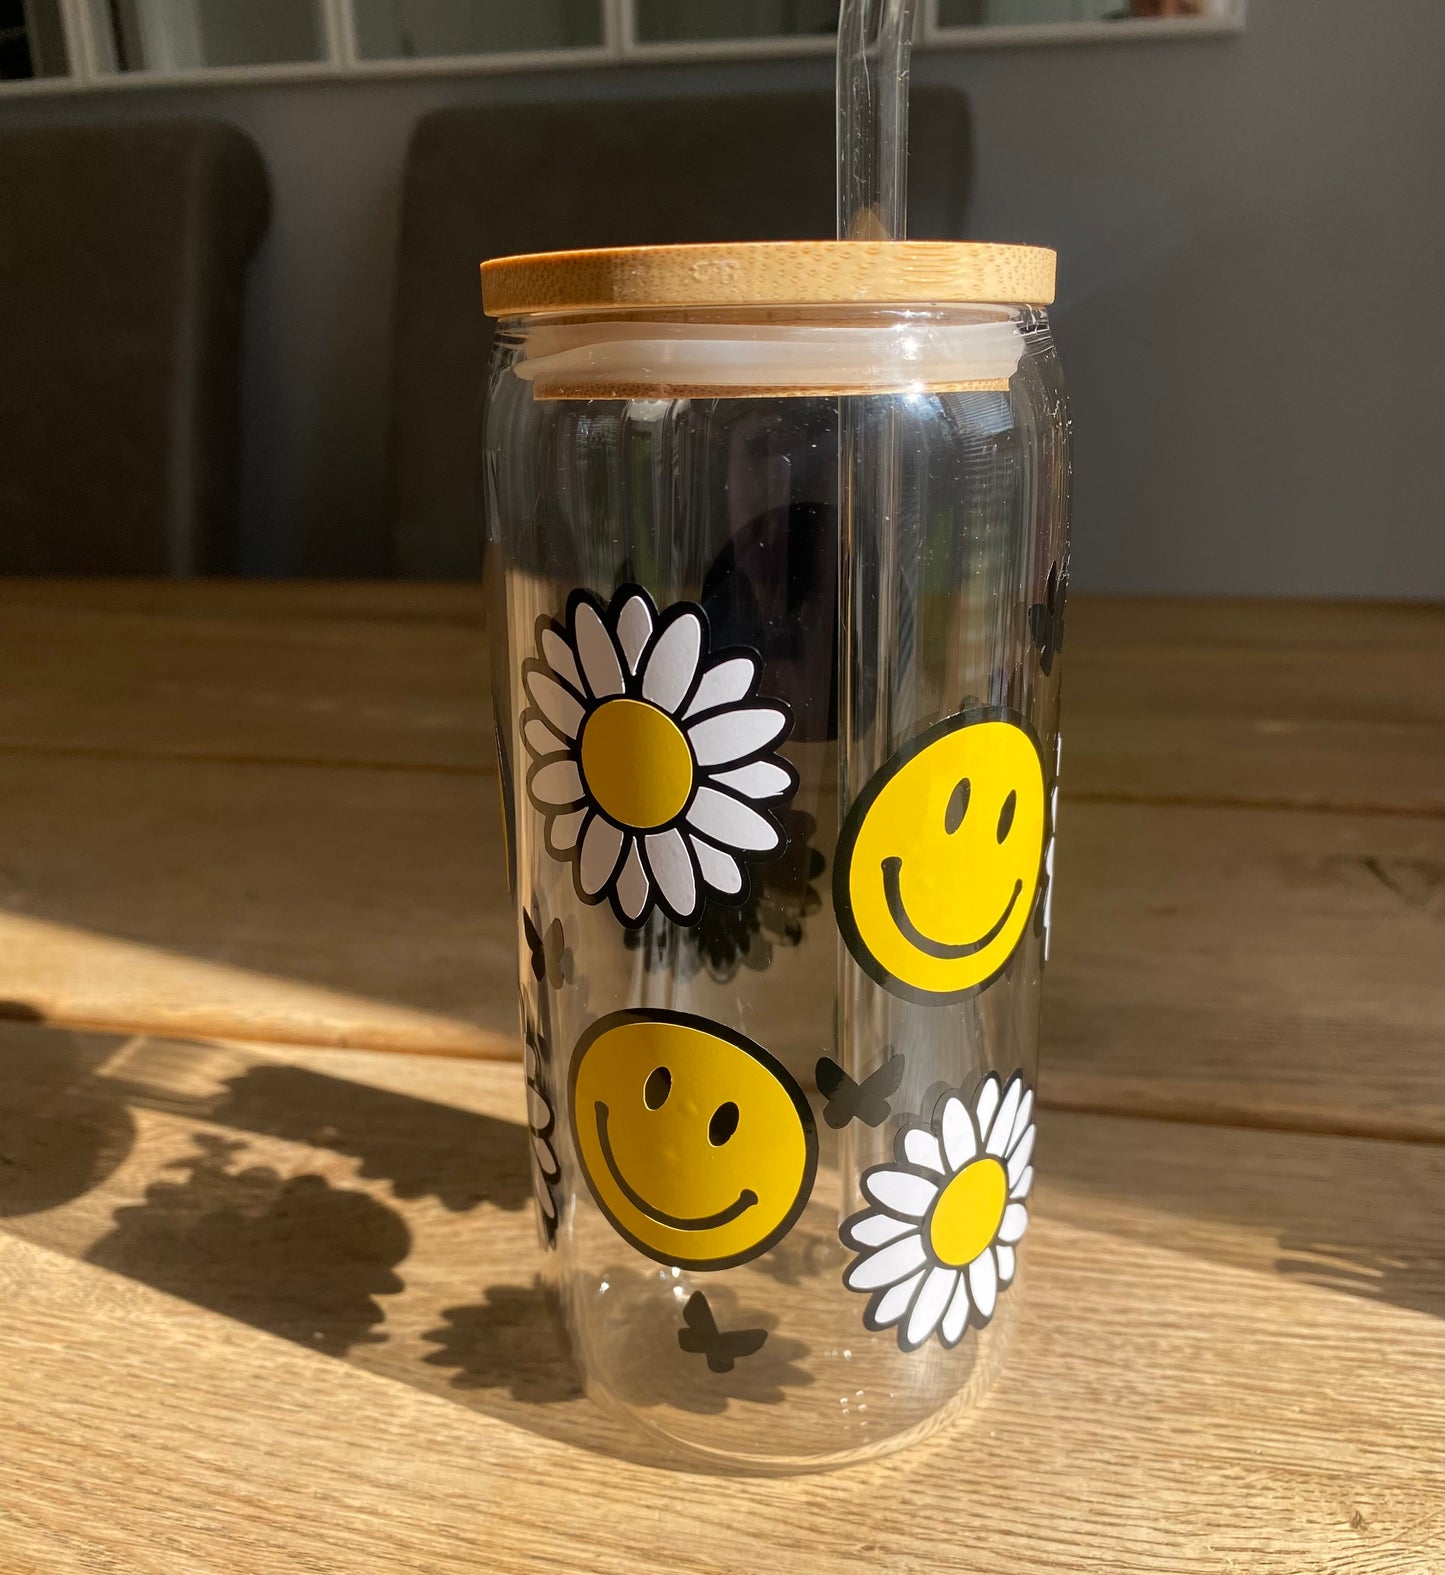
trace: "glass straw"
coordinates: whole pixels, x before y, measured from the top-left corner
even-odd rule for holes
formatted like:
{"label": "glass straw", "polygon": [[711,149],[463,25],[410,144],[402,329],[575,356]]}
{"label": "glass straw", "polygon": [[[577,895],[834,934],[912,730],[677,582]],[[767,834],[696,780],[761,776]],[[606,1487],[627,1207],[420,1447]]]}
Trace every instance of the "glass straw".
{"label": "glass straw", "polygon": [[[899,481],[897,420],[891,395],[839,398],[839,518],[838,825],[864,782],[892,747],[891,701],[897,659],[896,598],[888,592],[897,575]],[[842,241],[902,240],[906,234],[907,113],[914,0],[841,0],[836,77],[837,169],[837,236]],[[858,1083],[887,1056],[891,1011],[850,959],[840,933],[837,945],[836,1060]],[[866,1164],[888,1157],[850,1124],[840,1135],[840,1172],[844,1178],[858,1176]],[[855,1185],[845,1181],[840,1199],[843,1216],[856,1207]],[[874,665],[875,682],[858,683],[860,664]]]}
{"label": "glass straw", "polygon": [[837,152],[837,237],[841,240],[885,240],[905,238],[909,71],[915,0],[842,0],[839,22],[836,81]]}

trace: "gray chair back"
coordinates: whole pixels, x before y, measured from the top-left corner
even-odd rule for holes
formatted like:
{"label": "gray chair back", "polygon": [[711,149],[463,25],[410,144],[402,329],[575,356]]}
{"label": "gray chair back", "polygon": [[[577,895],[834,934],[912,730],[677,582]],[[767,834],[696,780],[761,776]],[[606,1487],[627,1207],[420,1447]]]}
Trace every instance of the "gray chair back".
{"label": "gray chair back", "polygon": [[[396,556],[401,573],[415,577],[468,577],[480,570],[479,401],[493,329],[481,311],[477,268],[486,257],[575,247],[717,241],[826,238],[834,232],[834,135],[832,94],[806,92],[780,95],[454,109],[432,113],[417,124],[406,164],[393,348],[392,466]],[[921,239],[962,237],[971,152],[967,99],[952,89],[918,88],[911,97],[909,234]]]}
{"label": "gray chair back", "polygon": [[266,170],[253,144],[233,127],[201,119],[29,129],[0,133],[0,572],[169,573],[222,572],[234,566],[239,378],[243,292],[247,264],[266,226],[269,204]]}

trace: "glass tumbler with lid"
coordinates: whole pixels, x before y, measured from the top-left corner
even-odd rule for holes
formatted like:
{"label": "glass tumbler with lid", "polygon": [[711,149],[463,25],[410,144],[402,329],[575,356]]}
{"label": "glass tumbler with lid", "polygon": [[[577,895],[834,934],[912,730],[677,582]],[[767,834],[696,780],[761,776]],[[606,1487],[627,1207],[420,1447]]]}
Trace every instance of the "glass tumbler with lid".
{"label": "glass tumbler with lid", "polygon": [[483,265],[484,309],[499,319],[485,413],[486,569],[497,737],[517,932],[535,1191],[546,1266],[588,1392],[693,1463],[779,1472],[847,1462],[905,1443],[976,1403],[999,1364],[1020,1301],[1033,1196],[1037,1043],[1052,894],[1070,469],[1068,410],[1045,310],[1053,296],[1054,254],[1037,248],[926,242],[821,242],[633,249],[508,258]]}

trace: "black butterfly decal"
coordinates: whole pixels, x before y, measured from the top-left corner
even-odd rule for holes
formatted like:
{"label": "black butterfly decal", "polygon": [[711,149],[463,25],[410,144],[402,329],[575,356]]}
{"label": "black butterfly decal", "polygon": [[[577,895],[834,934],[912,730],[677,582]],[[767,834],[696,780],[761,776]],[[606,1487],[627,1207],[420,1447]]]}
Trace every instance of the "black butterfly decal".
{"label": "black butterfly decal", "polygon": [[683,1351],[705,1355],[710,1371],[720,1374],[731,1372],[737,1359],[757,1352],[767,1339],[767,1331],[759,1328],[735,1330],[723,1332],[718,1329],[714,1315],[704,1293],[698,1290],[690,1297],[682,1312],[687,1327],[678,1331],[678,1344]]}
{"label": "black butterfly decal", "polygon": [[892,1114],[889,1101],[900,1085],[905,1069],[905,1057],[895,1051],[859,1085],[834,1059],[825,1056],[818,1060],[815,1070],[817,1085],[828,1101],[823,1117],[831,1128],[842,1129],[855,1117],[873,1128],[879,1126]]}
{"label": "black butterfly decal", "polygon": [[1028,620],[1031,637],[1038,651],[1040,668],[1045,677],[1050,674],[1055,655],[1062,651],[1065,601],[1067,589],[1067,568],[1061,573],[1057,562],[1050,567],[1044,602],[1031,605],[1028,610]]}
{"label": "black butterfly decal", "polygon": [[553,919],[544,937],[540,932],[529,911],[523,910],[524,935],[530,956],[530,965],[534,978],[539,982],[546,982],[554,989],[561,989],[564,984],[572,982],[575,970],[571,950],[566,946],[565,933],[560,919]]}

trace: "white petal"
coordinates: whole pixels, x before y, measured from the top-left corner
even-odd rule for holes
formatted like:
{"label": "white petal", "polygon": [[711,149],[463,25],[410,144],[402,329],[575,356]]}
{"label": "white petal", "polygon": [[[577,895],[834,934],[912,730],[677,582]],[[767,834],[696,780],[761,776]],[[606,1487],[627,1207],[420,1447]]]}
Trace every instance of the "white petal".
{"label": "white petal", "polygon": [[1034,1176],[1034,1168],[1030,1164],[1025,1169],[1017,1183],[1010,1188],[1009,1198],[1021,1201],[1027,1197],[1032,1187]]}
{"label": "white petal", "polygon": [[863,1191],[878,1205],[895,1213],[914,1219],[921,1219],[936,1198],[938,1191],[938,1185],[924,1177],[889,1168],[881,1168],[864,1176],[862,1182]]}
{"label": "white petal", "polygon": [[689,611],[675,618],[665,627],[648,656],[642,674],[642,692],[644,697],[671,713],[675,713],[691,687],[702,647],[702,625],[697,615]]}
{"label": "white petal", "polygon": [[1025,1234],[1028,1223],[1028,1213],[1024,1204],[1017,1202],[1011,1202],[1006,1206],[998,1232],[998,1239],[1007,1244],[1017,1243]]}
{"label": "white petal", "polygon": [[742,889],[743,879],[741,869],[732,857],[700,839],[689,838],[691,845],[698,862],[703,880],[713,890],[723,895],[735,895]]}
{"label": "white petal", "polygon": [[1005,1092],[1000,1106],[993,1119],[985,1145],[986,1153],[999,1158],[1004,1154],[1022,1094],[1022,1083],[1012,1078]]}
{"label": "white petal", "polygon": [[747,696],[757,675],[757,664],[752,657],[734,657],[716,664],[703,673],[693,698],[683,715],[691,717],[725,704],[733,704]]}
{"label": "white petal", "polygon": [[535,1190],[535,1196],[539,1207],[549,1221],[556,1221],[555,1205],[549,1190],[543,1187]]}
{"label": "white petal", "polygon": [[549,852],[559,857],[568,853],[576,846],[579,835],[590,811],[585,807],[552,818],[547,825],[546,841]]}
{"label": "white petal", "polygon": [[968,1268],[967,1273],[971,1297],[981,1316],[986,1319],[991,1316],[996,1303],[998,1284],[997,1268],[992,1250],[988,1247]]}
{"label": "white petal", "polygon": [[943,1147],[949,1169],[955,1173],[976,1156],[977,1142],[972,1120],[966,1107],[957,1096],[950,1096],[944,1106],[941,1124]]}
{"label": "white petal", "polygon": [[686,731],[699,765],[705,767],[724,765],[757,754],[777,739],[787,726],[787,716],[780,710],[768,707],[725,710],[688,725]]}
{"label": "white petal", "polygon": [[623,832],[599,815],[592,820],[583,838],[579,862],[579,878],[583,893],[593,898],[604,889],[616,870],[622,847]]}
{"label": "white petal", "polygon": [[883,1294],[873,1315],[875,1323],[881,1328],[896,1323],[907,1311],[915,1291],[924,1278],[925,1271],[921,1270],[912,1277],[892,1287]]}
{"label": "white petal", "polygon": [[1011,1283],[1016,1271],[1016,1253],[1013,1247],[999,1242],[994,1249],[997,1261],[1000,1286],[1006,1286]]}
{"label": "white petal", "polygon": [[582,684],[570,644],[555,630],[549,627],[543,630],[540,642],[541,651],[548,665],[557,676],[576,690],[581,691]]}
{"label": "white petal", "polygon": [[644,845],[647,865],[663,897],[675,914],[688,921],[693,918],[698,905],[695,875],[687,844],[679,830],[672,828],[662,833],[647,835]]}
{"label": "white petal", "polygon": [[984,1134],[988,1132],[1001,1095],[1001,1087],[997,1075],[991,1073],[984,1081],[977,1094],[974,1109],[976,1127],[979,1134]]}
{"label": "white petal", "polygon": [[736,850],[769,853],[779,851],[782,845],[781,835],[772,823],[740,800],[706,786],[700,786],[687,813],[687,821],[704,835]]}
{"label": "white petal", "polygon": [[779,797],[793,788],[793,778],[786,769],[770,760],[759,760],[746,765],[712,775],[711,780],[756,801]]}
{"label": "white petal", "polygon": [[551,761],[539,767],[532,775],[528,784],[531,794],[539,804],[563,807],[575,804],[584,798],[583,787],[576,763],[570,757]]}
{"label": "white petal", "polygon": [[523,725],[523,741],[534,758],[559,752],[566,747],[566,742],[546,722],[540,714],[534,714]]}
{"label": "white petal", "polygon": [[554,729],[565,738],[572,739],[577,736],[584,714],[583,707],[575,695],[549,674],[533,668],[525,674],[525,686],[532,701]]}
{"label": "white petal", "polygon": [[548,1126],[552,1119],[553,1114],[550,1105],[539,1089],[529,1085],[527,1089],[527,1100],[529,1125],[536,1131],[540,1131]]}
{"label": "white petal", "polygon": [[630,919],[638,919],[647,905],[651,888],[641,862],[636,841],[630,839],[627,856],[616,884],[618,900],[625,915]]}
{"label": "white petal", "polygon": [[942,1150],[938,1139],[926,1129],[917,1127],[907,1129],[903,1144],[905,1156],[910,1163],[935,1171],[942,1174],[945,1168]]}
{"label": "white petal", "polygon": [[927,1255],[918,1232],[913,1231],[906,1236],[856,1260],[844,1275],[844,1283],[850,1290],[869,1291],[893,1284],[912,1275],[927,1262]]}
{"label": "white petal", "polygon": [[1030,1088],[1024,1094],[1019,1106],[1006,1152],[1011,1156],[1025,1131],[1030,1124],[1034,1105],[1034,1092]]}
{"label": "white petal", "polygon": [[652,632],[652,617],[646,601],[642,596],[634,594],[623,605],[619,612],[617,624],[617,636],[630,670],[635,674],[640,657]]}
{"label": "white petal", "polygon": [[1017,1146],[1009,1156],[1007,1162],[1008,1177],[1011,1187],[1016,1185],[1024,1170],[1028,1165],[1034,1148],[1036,1128],[1030,1126]]}
{"label": "white petal", "polygon": [[960,1273],[956,1289],[940,1323],[940,1334],[945,1343],[952,1346],[961,1339],[966,1327],[971,1304],[965,1275]]}
{"label": "white petal", "polygon": [[911,1346],[918,1346],[936,1329],[946,1310],[958,1283],[958,1271],[936,1266],[929,1274],[912,1307],[904,1334],[905,1342]]}
{"label": "white petal", "polygon": [[618,653],[612,639],[595,607],[586,602],[580,602],[576,607],[574,636],[584,675],[591,693],[599,699],[624,693],[624,685]]}
{"label": "white petal", "polygon": [[916,1233],[918,1229],[916,1222],[896,1219],[886,1214],[866,1212],[848,1221],[846,1228],[845,1241],[849,1244],[861,1248],[882,1246],[907,1233]]}

